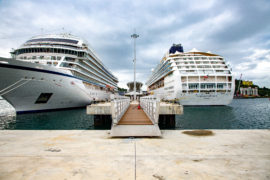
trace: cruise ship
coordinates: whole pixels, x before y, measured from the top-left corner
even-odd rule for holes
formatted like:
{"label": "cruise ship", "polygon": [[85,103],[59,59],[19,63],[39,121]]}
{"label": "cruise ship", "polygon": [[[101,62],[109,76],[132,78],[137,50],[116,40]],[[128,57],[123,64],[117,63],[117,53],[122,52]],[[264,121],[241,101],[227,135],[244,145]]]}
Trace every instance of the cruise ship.
{"label": "cruise ship", "polygon": [[5,99],[16,109],[17,113],[62,109],[67,108],[82,107],[87,105],[94,101],[108,100],[110,95],[117,90],[118,79],[108,70],[85,40],[69,34],[52,34],[36,36],[27,41],[18,48],[11,52],[12,58],[0,58],[0,95]]}
{"label": "cruise ship", "polygon": [[218,105],[227,105],[232,102],[235,86],[235,81],[230,66],[227,64],[222,56],[208,52],[201,52],[195,49],[185,53],[181,44],[174,44],[165,55],[157,66],[153,71],[146,83],[149,92],[155,95],[161,99],[175,101],[183,105],[189,106]]}

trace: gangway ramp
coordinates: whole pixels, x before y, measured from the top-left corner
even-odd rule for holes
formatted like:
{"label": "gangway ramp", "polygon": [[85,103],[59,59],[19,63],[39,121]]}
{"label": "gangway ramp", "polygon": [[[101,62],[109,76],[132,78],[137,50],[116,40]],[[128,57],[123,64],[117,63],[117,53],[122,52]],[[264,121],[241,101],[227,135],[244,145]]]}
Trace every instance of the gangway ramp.
{"label": "gangway ramp", "polygon": [[138,109],[138,104],[131,104],[128,109],[126,113],[124,115],[120,120],[118,124],[119,125],[153,125],[153,124],[150,119],[149,119],[145,113],[142,108]]}
{"label": "gangway ramp", "polygon": [[116,123],[112,125],[112,128],[110,133],[111,137],[150,137],[157,137],[161,136],[161,133],[159,128],[158,125],[153,123],[149,118],[142,108],[138,108],[139,103],[137,102],[132,102],[129,106],[127,110],[120,120]]}
{"label": "gangway ramp", "polygon": [[[130,103],[130,98],[122,96],[111,96],[111,101],[106,103],[92,104],[87,107],[87,114],[94,115],[94,125],[97,127],[103,124],[111,125],[110,137],[157,137],[161,136],[161,132],[158,126],[162,126],[168,124],[174,128],[175,122],[175,115],[178,114],[178,115],[183,113],[183,107],[178,104],[160,101],[159,99],[154,96],[149,96],[141,97],[139,102],[134,101]],[[139,103],[141,108],[138,108]]]}

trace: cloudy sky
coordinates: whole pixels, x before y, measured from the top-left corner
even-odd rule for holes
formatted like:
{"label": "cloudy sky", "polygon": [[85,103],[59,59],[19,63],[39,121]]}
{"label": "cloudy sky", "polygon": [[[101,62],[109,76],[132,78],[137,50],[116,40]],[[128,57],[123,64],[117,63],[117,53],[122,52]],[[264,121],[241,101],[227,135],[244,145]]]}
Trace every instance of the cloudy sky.
{"label": "cloudy sky", "polygon": [[126,83],[133,80],[133,42],[130,36],[135,28],[140,37],[137,40],[137,79],[144,83],[151,73],[151,69],[155,67],[163,56],[173,43],[182,43],[186,52],[194,48],[203,51],[209,51],[224,56],[232,67],[237,79],[242,72],[244,80],[251,80],[256,84],[270,88],[270,0],[264,0],[166,0],[89,0],[64,0],[58,1],[50,0],[0,0],[0,56],[9,57],[10,48],[16,48],[33,36],[43,34],[67,32],[86,39],[104,63],[120,80],[119,87],[126,87]]}

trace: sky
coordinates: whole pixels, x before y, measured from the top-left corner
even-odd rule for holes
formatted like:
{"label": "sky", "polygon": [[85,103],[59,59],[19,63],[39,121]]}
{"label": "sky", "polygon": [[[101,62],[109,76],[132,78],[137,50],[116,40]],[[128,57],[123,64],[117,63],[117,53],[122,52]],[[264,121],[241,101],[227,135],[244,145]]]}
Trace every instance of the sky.
{"label": "sky", "polygon": [[138,81],[145,83],[151,73],[151,69],[155,68],[163,56],[169,49],[173,43],[181,43],[185,51],[189,51],[193,48],[206,52],[208,51],[223,56],[232,68],[234,76],[238,79],[242,73],[242,80],[251,80],[254,84],[270,88],[270,0],[159,0],[75,0],[63,0],[59,1],[49,0],[0,0],[0,57],[10,57],[9,51],[13,48],[17,48],[23,43],[32,37],[40,34],[69,33],[80,37],[88,41],[91,46],[106,66],[119,80],[118,85],[123,88],[127,88],[126,83],[133,80],[133,40],[131,36],[135,29],[139,37],[136,41],[137,46],[137,60],[136,65]]}

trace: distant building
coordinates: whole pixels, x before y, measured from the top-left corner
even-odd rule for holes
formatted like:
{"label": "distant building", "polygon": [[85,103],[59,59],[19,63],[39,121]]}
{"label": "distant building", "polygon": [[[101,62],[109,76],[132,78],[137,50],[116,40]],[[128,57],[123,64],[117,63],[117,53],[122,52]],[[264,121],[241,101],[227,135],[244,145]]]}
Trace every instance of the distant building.
{"label": "distant building", "polygon": [[[141,88],[143,85],[143,83],[139,82],[136,81],[136,92],[140,92],[139,93],[141,92]],[[135,91],[134,90],[134,82],[128,82],[127,85],[129,89],[128,93],[129,92]]]}
{"label": "distant building", "polygon": [[[133,98],[134,92],[134,82],[128,82],[127,85],[129,89],[127,93],[125,93],[125,96],[131,96],[129,97]],[[141,89],[142,85],[143,87],[143,83],[139,82],[136,81],[136,96],[139,97],[143,95],[144,95],[142,90]]]}
{"label": "distant building", "polygon": [[253,88],[252,87],[248,87],[246,88],[242,87],[241,86],[240,91],[241,96],[258,96],[258,88],[257,87]]}

